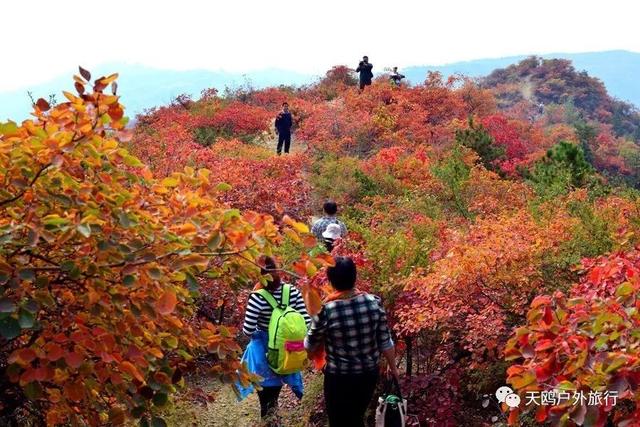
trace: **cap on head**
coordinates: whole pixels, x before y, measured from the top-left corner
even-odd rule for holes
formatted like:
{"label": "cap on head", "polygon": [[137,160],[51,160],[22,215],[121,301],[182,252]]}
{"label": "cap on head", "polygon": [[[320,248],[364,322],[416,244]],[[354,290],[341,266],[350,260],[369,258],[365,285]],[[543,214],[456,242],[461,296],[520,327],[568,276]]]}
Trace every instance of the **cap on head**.
{"label": "cap on head", "polygon": [[326,229],[322,234],[323,237],[329,239],[336,239],[340,237],[341,237],[342,231],[340,225],[335,223],[333,223],[328,225]]}

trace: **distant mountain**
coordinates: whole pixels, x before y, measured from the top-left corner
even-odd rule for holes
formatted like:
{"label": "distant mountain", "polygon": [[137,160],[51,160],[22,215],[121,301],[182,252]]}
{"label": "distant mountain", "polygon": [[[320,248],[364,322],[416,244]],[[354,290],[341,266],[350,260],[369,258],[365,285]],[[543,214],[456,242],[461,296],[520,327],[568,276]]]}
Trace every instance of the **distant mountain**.
{"label": "distant mountain", "polygon": [[[119,72],[118,90],[122,97],[122,102],[127,109],[126,114],[132,118],[145,109],[166,104],[178,95],[186,93],[198,98],[203,89],[214,87],[222,91],[227,87],[235,88],[248,83],[257,88],[282,85],[302,85],[314,81],[314,76],[285,70],[269,69],[250,72],[245,74],[220,71],[196,70],[180,71],[156,69],[137,65],[111,64],[90,70],[93,77]],[[0,93],[0,120],[24,120],[29,114],[32,108],[26,91],[31,91],[35,99],[40,97],[47,98],[51,94],[55,94],[58,101],[63,100],[62,90],[74,92],[72,76],[78,70],[70,70],[68,74],[44,83],[15,91]]]}
{"label": "distant mountain", "polygon": [[[640,73],[640,53],[625,51],[610,51],[570,54],[563,53],[538,55],[543,58],[561,58],[571,60],[578,71],[584,70],[591,76],[602,80],[611,95],[621,100],[630,102],[636,106],[640,106],[640,81],[638,77]],[[423,82],[428,70],[438,71],[447,76],[458,73],[473,77],[479,77],[489,75],[494,69],[503,68],[520,61],[531,55],[524,55],[493,59],[483,59],[465,62],[461,62],[439,66],[416,66],[405,68],[403,72],[412,84]]]}
{"label": "distant mountain", "polygon": [[[156,69],[137,65],[119,64],[110,64],[91,70],[95,76],[119,72],[120,77],[118,82],[123,104],[127,107],[127,114],[131,117],[147,108],[166,104],[179,94],[186,93],[197,97],[203,89],[213,87],[222,90],[226,87],[237,87],[249,81],[257,88],[282,85],[301,85],[314,82],[318,76],[283,70],[270,69],[250,72],[245,74],[220,71],[197,70],[179,71]],[[602,80],[610,94],[620,99],[640,107],[640,84],[637,78],[640,73],[640,53],[624,51],[606,51],[592,53],[540,55],[544,58],[565,58],[571,60],[577,70],[585,70],[591,75]],[[61,90],[73,90],[71,75],[76,71],[71,69],[67,75],[31,87],[9,92],[0,93],[0,120],[8,119],[21,120],[27,117],[31,109],[26,90],[30,90],[35,98],[43,97],[47,98],[49,94],[56,94],[57,99],[61,100]],[[414,66],[405,68],[403,72],[411,83],[415,84],[423,82],[428,70],[439,71],[446,76],[457,73],[461,73],[473,77],[486,76],[494,70],[516,63],[530,55],[524,55],[494,59],[483,59],[437,66]]]}

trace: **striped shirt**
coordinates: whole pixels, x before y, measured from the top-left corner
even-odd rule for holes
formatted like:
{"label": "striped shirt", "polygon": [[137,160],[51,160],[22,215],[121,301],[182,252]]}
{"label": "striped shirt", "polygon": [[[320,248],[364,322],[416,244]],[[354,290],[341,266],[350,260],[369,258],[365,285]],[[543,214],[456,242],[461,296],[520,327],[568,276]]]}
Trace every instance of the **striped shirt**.
{"label": "striped shirt", "polygon": [[[243,334],[250,336],[257,330],[262,331],[267,331],[273,309],[265,299],[257,293],[253,292],[249,297],[243,327]],[[290,306],[301,314],[302,313],[308,328],[311,320],[307,312],[305,304],[300,291],[295,287],[291,285],[290,298]],[[282,285],[278,289],[271,293],[276,301],[282,302]]]}

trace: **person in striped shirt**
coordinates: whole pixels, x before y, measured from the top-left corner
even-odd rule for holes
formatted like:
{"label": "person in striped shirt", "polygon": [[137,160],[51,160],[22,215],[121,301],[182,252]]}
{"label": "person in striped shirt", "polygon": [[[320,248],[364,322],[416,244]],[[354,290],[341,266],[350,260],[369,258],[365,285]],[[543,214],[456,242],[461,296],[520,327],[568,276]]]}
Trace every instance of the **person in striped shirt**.
{"label": "person in striped shirt", "polygon": [[[283,384],[288,384],[296,395],[301,399],[303,391],[301,372],[285,375],[279,375],[272,371],[268,364],[266,356],[268,336],[268,328],[272,312],[272,308],[266,300],[259,294],[254,292],[249,296],[242,330],[244,334],[251,338],[242,360],[247,363],[249,370],[263,378],[261,385],[262,389],[258,393],[261,409],[261,417],[268,423],[275,422],[277,415],[278,398]],[[276,301],[282,301],[282,289],[284,285],[281,281],[275,261],[269,257],[263,257],[262,262],[262,274],[270,276],[266,288],[273,296]],[[308,329],[311,319],[307,312],[301,293],[297,288],[291,285],[289,305],[303,315]],[[241,397],[244,397],[251,391],[247,389],[241,389]]]}

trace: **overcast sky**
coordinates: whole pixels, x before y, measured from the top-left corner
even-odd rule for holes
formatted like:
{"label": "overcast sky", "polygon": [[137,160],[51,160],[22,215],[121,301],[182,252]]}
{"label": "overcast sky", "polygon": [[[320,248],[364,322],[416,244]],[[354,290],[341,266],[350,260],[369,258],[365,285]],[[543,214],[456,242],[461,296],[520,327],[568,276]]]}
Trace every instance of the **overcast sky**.
{"label": "overcast sky", "polygon": [[462,60],[536,53],[567,53],[619,49],[640,51],[640,33],[638,26],[640,3],[633,0],[538,0],[534,1],[506,0],[409,1],[311,0],[201,0],[157,1],[139,0],[2,0],[0,16],[0,91],[16,89],[48,80],[75,69],[78,63],[90,68],[102,63],[127,62],[162,68],[246,71],[275,67],[319,74],[336,64],[357,65],[357,60],[366,53],[377,69],[393,65],[438,65]]}

